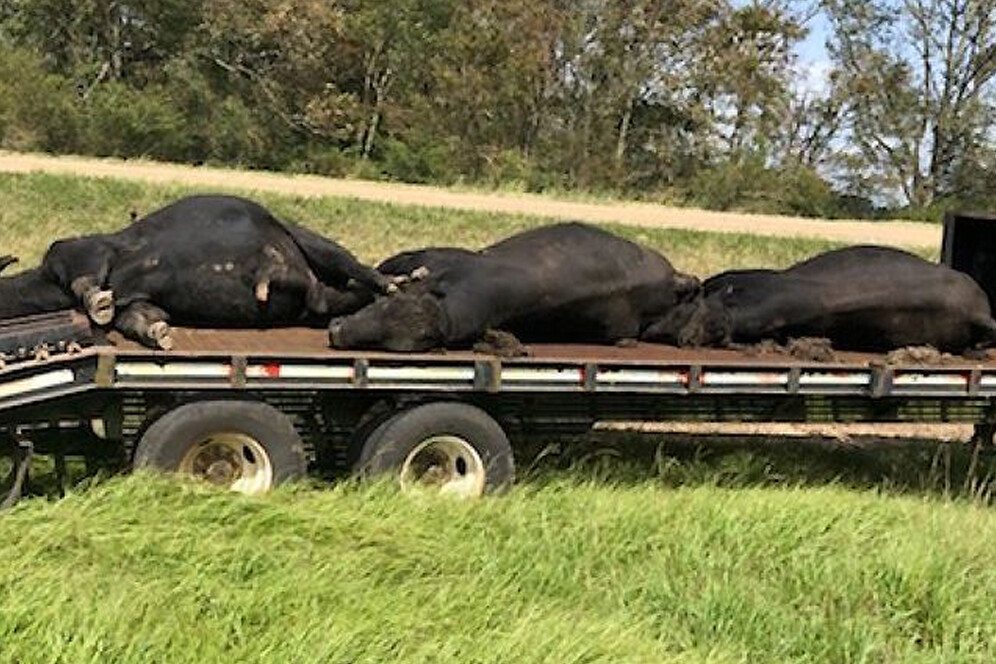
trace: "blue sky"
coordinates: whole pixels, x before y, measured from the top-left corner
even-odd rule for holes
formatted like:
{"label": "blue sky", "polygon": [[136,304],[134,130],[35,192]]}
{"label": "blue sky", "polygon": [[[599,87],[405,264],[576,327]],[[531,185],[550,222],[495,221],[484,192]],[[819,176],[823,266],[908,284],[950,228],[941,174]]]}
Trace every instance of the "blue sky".
{"label": "blue sky", "polygon": [[806,38],[796,49],[799,57],[798,66],[800,76],[799,87],[803,90],[821,90],[826,84],[826,75],[829,70],[829,61],[825,46],[827,36],[828,26],[826,21],[822,14],[818,14],[808,23],[809,33]]}

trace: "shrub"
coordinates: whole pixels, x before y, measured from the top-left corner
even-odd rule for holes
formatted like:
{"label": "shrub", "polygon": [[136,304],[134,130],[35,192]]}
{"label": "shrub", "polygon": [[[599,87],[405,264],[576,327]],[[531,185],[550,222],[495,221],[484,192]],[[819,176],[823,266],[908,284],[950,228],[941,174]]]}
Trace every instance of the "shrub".
{"label": "shrub", "polygon": [[85,105],[86,149],[94,154],[124,156],[146,156],[169,160],[180,161],[189,159],[195,146],[186,118],[169,97],[167,91],[158,86],[151,86],[139,91],[116,82],[102,84],[92,94]]}
{"label": "shrub", "polygon": [[837,197],[828,183],[813,170],[802,166],[768,167],[760,157],[751,155],[745,158],[727,161],[701,171],[692,177],[688,187],[690,196],[693,202],[706,208],[718,210],[738,210],[746,212],[794,215],[812,217],[831,217],[837,214]]}
{"label": "shrub", "polygon": [[77,96],[74,86],[67,79],[45,72],[40,57],[25,50],[0,47],[0,145],[9,149],[55,151],[73,151],[77,149],[79,117],[75,103]]}
{"label": "shrub", "polygon": [[459,174],[455,167],[452,151],[445,143],[430,140],[404,142],[394,137],[381,139],[377,157],[383,174],[389,178],[412,183],[451,183],[459,179]]}

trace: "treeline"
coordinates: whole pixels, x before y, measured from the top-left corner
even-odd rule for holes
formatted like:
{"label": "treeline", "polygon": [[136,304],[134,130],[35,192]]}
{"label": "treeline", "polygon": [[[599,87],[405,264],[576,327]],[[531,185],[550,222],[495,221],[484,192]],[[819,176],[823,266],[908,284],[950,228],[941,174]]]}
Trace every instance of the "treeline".
{"label": "treeline", "polygon": [[[709,207],[826,216],[917,215],[931,218],[951,205],[996,206],[993,77],[996,73],[996,0],[827,0],[817,8],[782,0],[194,0],[0,0],[0,145],[6,148],[126,156],[438,183],[462,182],[527,189],[607,192]],[[827,75],[816,82],[796,62],[795,49],[816,19],[829,26]]]}

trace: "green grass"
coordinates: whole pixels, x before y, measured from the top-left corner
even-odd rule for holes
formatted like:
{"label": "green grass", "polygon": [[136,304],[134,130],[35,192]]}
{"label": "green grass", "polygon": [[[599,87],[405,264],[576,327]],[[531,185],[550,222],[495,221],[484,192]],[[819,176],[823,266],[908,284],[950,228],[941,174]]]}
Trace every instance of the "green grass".
{"label": "green grass", "polygon": [[996,565],[996,516],[989,509],[917,498],[899,498],[835,488],[724,488],[705,485],[666,490],[654,482],[615,485],[557,478],[521,487],[506,497],[470,503],[398,495],[386,487],[345,485],[325,491],[292,488],[261,499],[247,499],[176,482],[144,477],[116,480],[54,504],[35,501],[0,519],[0,538],[9,543],[0,572],[0,659],[7,662],[513,662],[992,662],[996,656]]}
{"label": "green grass", "polygon": [[[0,518],[0,663],[213,662],[678,662],[682,663],[777,662],[996,662],[996,517],[989,507],[996,460],[964,448],[926,443],[862,448],[775,441],[742,445],[638,438],[613,447],[596,438],[548,445],[534,462],[522,457],[523,480],[507,496],[470,503],[400,495],[384,485],[301,485],[252,499],[154,477],[117,478],[77,490],[64,500],[33,498]],[[191,190],[102,180],[0,175],[2,253],[18,253],[31,265],[55,237],[120,228],[133,208],[143,214]],[[280,215],[329,233],[371,262],[404,248],[435,244],[477,246],[544,221],[530,218],[379,205],[339,199],[304,199],[258,195]],[[664,251],[679,268],[703,274],[731,267],[785,264],[832,246],[824,242],[612,227]]]}
{"label": "green grass", "polygon": [[[50,242],[55,238],[117,229],[128,223],[130,211],[146,214],[178,197],[198,191],[188,187],[152,185],[108,179],[89,179],[37,174],[15,175],[0,175],[0,225],[5,231],[0,253],[18,254],[26,267],[38,262]],[[272,209],[278,216],[308,225],[336,239],[367,261],[378,261],[402,250],[433,245],[483,246],[520,230],[551,222],[544,218],[371,203],[345,198],[300,198],[264,193],[249,194]],[[785,266],[800,259],[840,245],[820,240],[757,237],[749,235],[708,233],[679,230],[657,230],[609,224],[611,230],[661,250],[680,270],[703,275],[734,267]]]}

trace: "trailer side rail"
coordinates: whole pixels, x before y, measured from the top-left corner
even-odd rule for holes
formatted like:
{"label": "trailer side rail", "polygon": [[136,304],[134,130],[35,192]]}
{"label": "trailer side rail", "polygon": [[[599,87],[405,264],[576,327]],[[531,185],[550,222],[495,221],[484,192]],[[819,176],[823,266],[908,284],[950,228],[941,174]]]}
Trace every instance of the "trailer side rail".
{"label": "trailer side rail", "polygon": [[97,389],[98,357],[95,349],[88,349],[78,353],[57,355],[42,361],[28,361],[5,367],[0,373],[0,411],[52,400]]}
{"label": "trailer side rail", "polygon": [[883,397],[996,397],[996,366],[907,367],[800,364],[711,364],[691,362],[606,363],[518,359],[504,360],[487,356],[466,359],[377,357],[289,358],[230,356],[199,356],[177,357],[152,354],[102,355],[106,387],[129,389],[135,388],[293,390],[393,390],[418,391],[595,393],[813,395]]}

